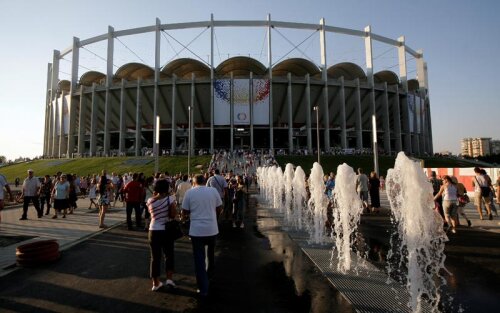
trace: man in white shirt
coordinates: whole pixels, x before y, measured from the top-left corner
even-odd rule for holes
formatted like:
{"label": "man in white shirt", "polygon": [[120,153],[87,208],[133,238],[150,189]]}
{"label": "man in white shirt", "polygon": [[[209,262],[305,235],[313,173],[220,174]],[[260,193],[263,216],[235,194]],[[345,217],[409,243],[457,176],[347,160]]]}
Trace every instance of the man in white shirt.
{"label": "man in white shirt", "polygon": [[[190,189],[185,193],[182,205],[182,215],[190,217],[190,225],[189,234],[192,244],[197,284],[200,296],[204,297],[208,296],[209,278],[213,274],[214,266],[214,257],[216,237],[219,231],[217,221],[217,217],[221,210],[223,204],[219,194],[216,189],[205,186],[205,180],[203,175],[196,175],[194,183],[194,187]],[[208,267],[205,263],[206,258],[208,259]],[[205,254],[205,247],[207,247],[207,251]]]}
{"label": "man in white shirt", "polygon": [[176,189],[176,195],[177,203],[181,203],[182,204],[184,196],[187,191],[187,190],[191,189],[192,185],[191,184],[188,180],[188,174],[187,176],[186,174],[182,176],[182,180],[180,178],[179,181],[181,181],[177,186]]}
{"label": "man in white shirt", "polygon": [[23,205],[23,212],[22,216],[19,220],[27,220],[27,212],[30,202],[32,202],[37,212],[38,219],[43,216],[43,212],[41,210],[39,203],[39,195],[41,183],[37,177],[34,177],[34,172],[30,168],[28,171],[28,177],[24,181],[22,187],[22,192],[21,196],[24,200]]}
{"label": "man in white shirt", "polygon": [[356,181],[356,190],[360,197],[362,201],[364,209],[368,209],[368,186],[369,180],[367,176],[364,173],[362,168],[358,168],[358,175]]}
{"label": "man in white shirt", "polygon": [[1,221],[1,211],[3,210],[4,206],[4,187],[9,194],[11,203],[13,201],[14,201],[12,193],[7,181],[7,180],[4,176],[0,174],[0,223]]}

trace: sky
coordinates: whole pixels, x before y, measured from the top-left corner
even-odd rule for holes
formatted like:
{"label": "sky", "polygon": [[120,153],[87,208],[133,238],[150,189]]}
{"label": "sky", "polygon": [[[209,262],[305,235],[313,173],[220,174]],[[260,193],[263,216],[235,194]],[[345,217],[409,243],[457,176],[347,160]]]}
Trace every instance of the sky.
{"label": "sky", "polygon": [[[324,17],[327,25],[362,30],[370,24],[373,33],[394,39],[405,35],[406,44],[414,50],[422,49],[428,66],[429,86],[434,152],[449,151],[456,154],[460,152],[460,139],[467,137],[489,137],[500,140],[500,96],[495,94],[500,64],[498,53],[500,49],[499,20],[500,0],[420,0],[416,1],[396,0],[308,0],[254,0],[250,1],[230,0],[137,1],[133,0],[87,0],[83,1],[61,0],[0,0],[0,154],[12,160],[18,157],[34,157],[42,154],[47,76],[47,64],[52,62],[53,50],[63,50],[71,46],[73,37],[85,39],[106,33],[109,25],[118,30],[154,25],[156,17],[163,23],[207,21],[213,13],[215,20],[265,20],[269,13],[273,20],[308,23],[317,23]],[[266,65],[265,28],[216,28],[216,65],[228,57],[247,54]],[[162,36],[162,65],[177,57],[208,58],[210,32],[197,29]],[[292,57],[307,57],[319,64],[319,35],[304,31],[283,30],[273,31],[273,59]],[[154,34],[150,33],[131,37],[121,37],[119,41],[115,40],[115,70],[125,63],[138,61],[154,66]],[[346,61],[356,63],[365,69],[363,38],[334,35],[327,35],[327,66]],[[106,57],[105,42],[81,49],[79,76],[90,69],[105,72],[105,63],[98,56]],[[398,73],[396,49],[380,43],[373,42],[374,71],[389,69]],[[60,79],[70,79],[70,55],[60,62]],[[408,59],[408,79],[415,78],[416,61]],[[197,56],[182,48],[175,40],[186,44],[199,36],[189,47]],[[298,52],[286,39],[297,45],[303,41]]]}

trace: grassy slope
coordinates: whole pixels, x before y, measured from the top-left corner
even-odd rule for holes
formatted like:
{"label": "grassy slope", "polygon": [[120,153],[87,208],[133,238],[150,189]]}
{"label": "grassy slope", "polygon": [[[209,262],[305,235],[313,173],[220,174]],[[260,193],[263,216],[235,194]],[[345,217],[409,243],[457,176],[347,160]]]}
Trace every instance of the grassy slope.
{"label": "grassy slope", "polygon": [[[0,173],[6,176],[9,182],[13,182],[16,176],[22,178],[26,177],[26,171],[30,168],[34,170],[36,176],[42,176],[46,174],[54,174],[58,171],[69,173],[76,173],[80,175],[95,174],[100,173],[103,168],[110,172],[114,171],[118,173],[129,172],[142,172],[149,174],[153,172],[154,168],[154,158],[150,157],[137,158],[133,157],[114,157],[112,158],[59,159],[45,160],[40,160],[2,167],[0,169]],[[336,172],[338,165],[346,163],[355,169],[362,167],[367,174],[373,169],[373,158],[370,156],[322,156],[321,161],[325,173],[332,171]],[[170,173],[187,172],[187,156],[160,157],[159,167],[160,171],[169,171]],[[474,167],[476,164],[466,160],[462,160],[443,158],[425,158],[424,163],[425,167]],[[288,163],[302,166],[305,172],[309,173],[313,163],[317,160],[315,156],[278,156],[277,160],[283,168]],[[197,156],[191,158],[191,173],[198,173],[200,170],[194,167],[197,165],[203,165],[205,169],[210,161],[211,156]],[[380,174],[385,176],[388,169],[393,167],[395,158],[382,156],[379,159]]]}
{"label": "grassy slope", "polygon": [[[373,156],[321,156],[321,163],[324,173],[336,172],[338,165],[345,163],[352,167],[355,171],[359,167],[363,168],[365,173],[369,173],[373,168]],[[424,158],[424,167],[440,168],[463,167],[473,167],[478,166],[474,163],[466,160],[462,160],[447,158]],[[291,163],[297,166],[301,166],[307,174],[310,173],[313,163],[317,161],[317,156],[279,156],[275,158],[283,169],[287,163]],[[379,156],[379,163],[380,175],[386,176],[387,170],[394,167],[395,157]]]}
{"label": "grassy slope", "polygon": [[[113,170],[118,173],[131,172],[143,172],[147,174],[153,173],[154,169],[154,158],[150,157],[139,158],[123,157],[113,157],[111,158],[96,158],[74,159],[63,159],[41,160],[7,166],[0,168],[0,173],[5,175],[9,182],[13,182],[16,177],[24,178],[28,169],[33,169],[36,176],[42,176],[46,174],[52,175],[59,171],[66,173],[75,173],[79,175],[96,174],[100,173],[102,169],[106,169],[110,174]],[[159,160],[159,170],[163,172],[167,171],[171,173],[187,172],[187,156],[173,156],[171,157],[161,157]],[[191,173],[198,173],[200,170],[194,167],[201,164],[206,169],[212,156],[196,156],[191,158]]]}

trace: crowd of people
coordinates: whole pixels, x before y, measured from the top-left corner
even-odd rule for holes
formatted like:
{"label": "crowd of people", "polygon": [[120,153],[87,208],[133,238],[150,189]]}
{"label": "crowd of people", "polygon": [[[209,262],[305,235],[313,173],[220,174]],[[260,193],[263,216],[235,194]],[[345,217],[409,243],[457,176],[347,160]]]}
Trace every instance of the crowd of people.
{"label": "crowd of people", "polygon": [[[213,272],[215,241],[221,223],[232,223],[233,228],[244,228],[244,220],[249,187],[254,177],[244,172],[255,165],[256,157],[243,152],[234,154],[238,161],[232,160],[232,154],[224,154],[226,169],[221,172],[217,167],[217,162],[215,157],[208,171],[202,174],[188,176],[184,174],[171,175],[167,172],[153,174],[148,176],[143,173],[127,173],[119,174],[112,172],[110,176],[104,169],[100,175],[81,176],[58,172],[52,176],[46,175],[42,178],[36,177],[31,169],[27,171],[27,177],[23,180],[20,193],[15,197],[4,176],[0,175],[0,210],[4,205],[4,188],[12,201],[23,203],[21,221],[28,220],[28,208],[32,203],[38,218],[51,214],[53,219],[68,218],[77,208],[78,200],[89,197],[89,210],[95,207],[98,211],[97,226],[106,229],[105,218],[108,208],[121,206],[126,208],[126,223],[129,230],[147,230],[151,254],[150,272],[153,292],[164,286],[176,288],[173,278],[174,268],[174,238],[169,238],[168,225],[173,221],[190,225],[188,233],[192,243],[196,274],[200,296],[206,296],[208,292],[208,281]],[[160,271],[162,259],[166,260],[166,281],[160,281]],[[227,166],[234,167],[240,174],[227,170]],[[207,256],[208,264],[204,263]]]}
{"label": "crowd of people", "polygon": [[[466,220],[468,226],[471,227],[472,223],[465,213],[463,209],[470,200],[465,187],[455,176],[445,175],[442,177],[438,178],[436,172],[432,171],[431,176],[429,180],[432,186],[435,204],[435,208],[439,213],[443,220],[446,230],[456,234],[456,227],[460,224],[459,219],[460,216]],[[500,176],[497,180],[496,185],[496,191],[491,179],[485,170],[475,166],[474,171],[475,175],[472,181],[474,189],[473,202],[481,220],[484,220],[483,207],[489,220],[493,220],[493,215],[498,216],[497,210],[494,203],[495,196],[498,204],[500,201]]]}

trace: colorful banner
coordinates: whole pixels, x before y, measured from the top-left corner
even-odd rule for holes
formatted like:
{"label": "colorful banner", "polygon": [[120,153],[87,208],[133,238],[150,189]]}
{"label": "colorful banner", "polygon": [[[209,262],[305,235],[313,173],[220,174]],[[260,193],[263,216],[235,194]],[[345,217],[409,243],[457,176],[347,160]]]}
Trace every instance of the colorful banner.
{"label": "colorful banner", "polygon": [[[250,125],[250,79],[233,79],[233,86],[230,79],[214,80],[214,113],[215,111],[214,122],[215,125],[231,125],[231,108],[231,97],[233,102],[233,119],[234,125]],[[269,125],[269,96],[270,84],[268,79],[257,79],[253,81],[253,123],[256,125]]]}

